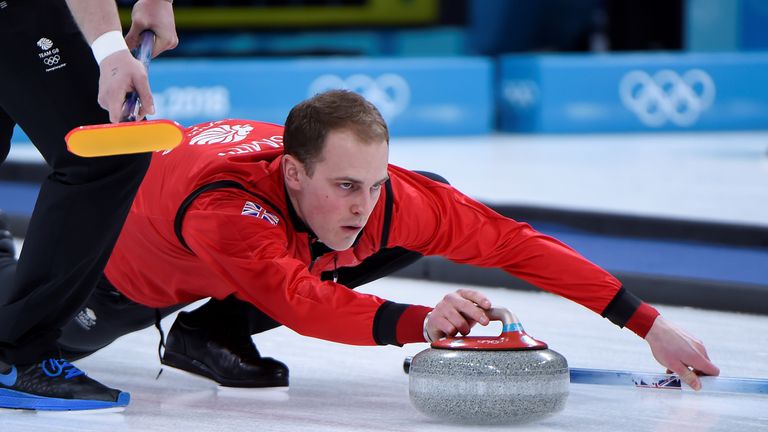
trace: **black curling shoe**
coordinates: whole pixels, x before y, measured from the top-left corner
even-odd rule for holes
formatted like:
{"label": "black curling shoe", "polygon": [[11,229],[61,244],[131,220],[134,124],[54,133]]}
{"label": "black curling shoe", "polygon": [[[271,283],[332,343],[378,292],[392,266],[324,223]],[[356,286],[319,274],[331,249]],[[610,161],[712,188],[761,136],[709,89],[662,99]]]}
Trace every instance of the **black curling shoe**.
{"label": "black curling shoe", "polygon": [[212,379],[223,386],[252,388],[263,387],[283,387],[288,386],[289,371],[286,365],[281,362],[268,357],[261,357],[250,336],[246,334],[239,338],[229,335],[223,336],[205,328],[196,328],[184,323],[187,312],[180,312],[168,334],[164,354],[161,360],[163,364]]}

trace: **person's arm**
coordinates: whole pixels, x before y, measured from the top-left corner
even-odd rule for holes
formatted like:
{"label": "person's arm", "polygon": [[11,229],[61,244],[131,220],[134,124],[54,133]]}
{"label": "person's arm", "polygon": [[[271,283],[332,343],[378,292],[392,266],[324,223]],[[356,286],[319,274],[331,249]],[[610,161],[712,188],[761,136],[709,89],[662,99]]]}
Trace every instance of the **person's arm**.
{"label": "person's arm", "polygon": [[[605,317],[621,327],[627,327],[648,342],[656,359],[665,367],[682,375],[685,382],[696,388],[698,381],[695,374],[687,373],[689,367],[702,374],[715,375],[720,371],[709,361],[703,344],[672,325],[659,315],[658,311],[623,288],[617,279],[556,239],[539,233],[528,225],[506,218],[448,186],[427,180],[423,177],[395,167],[389,171],[394,182],[402,182],[400,193],[407,196],[407,201],[395,206],[394,217],[390,239],[397,245],[429,255],[440,255],[457,262],[500,268],[541,288],[574,301]],[[399,194],[394,184],[396,200]]]}
{"label": "person's arm", "polygon": [[[110,121],[119,122],[126,93],[136,90],[141,101],[139,119],[155,112],[154,103],[150,89],[146,71],[139,61],[133,58],[124,39],[115,2],[96,0],[67,0],[68,5],[84,37],[91,47],[100,69],[98,101],[101,107],[109,112]],[[141,23],[136,25],[135,37],[137,41],[139,30],[151,28],[157,35],[154,51],[155,55],[163,50],[175,47],[178,41],[176,36],[171,5],[165,0],[139,0],[135,6],[139,7],[138,17]]]}
{"label": "person's arm", "polygon": [[121,32],[122,31],[115,1],[93,0],[66,0],[67,4],[81,31],[89,45],[93,43],[98,37],[113,31]]}
{"label": "person's arm", "polygon": [[391,226],[389,247],[398,246],[424,254],[442,256],[455,262],[490,268],[499,268],[542,289],[574,301],[605,317],[620,326],[629,328],[643,338],[650,328],[658,312],[625,290],[617,279],[557,239],[538,232],[529,225],[505,217],[447,185],[433,181],[398,167],[390,166],[395,201]]}

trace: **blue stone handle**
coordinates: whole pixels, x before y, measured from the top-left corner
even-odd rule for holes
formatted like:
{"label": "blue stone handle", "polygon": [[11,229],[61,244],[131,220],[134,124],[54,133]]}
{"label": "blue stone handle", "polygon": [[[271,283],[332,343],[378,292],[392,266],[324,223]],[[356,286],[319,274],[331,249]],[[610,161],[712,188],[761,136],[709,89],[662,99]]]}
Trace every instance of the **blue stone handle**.
{"label": "blue stone handle", "polygon": [[523,328],[518,318],[506,308],[492,308],[486,312],[488,319],[494,321],[501,321],[503,325],[502,331],[503,333],[510,332],[522,332]]}

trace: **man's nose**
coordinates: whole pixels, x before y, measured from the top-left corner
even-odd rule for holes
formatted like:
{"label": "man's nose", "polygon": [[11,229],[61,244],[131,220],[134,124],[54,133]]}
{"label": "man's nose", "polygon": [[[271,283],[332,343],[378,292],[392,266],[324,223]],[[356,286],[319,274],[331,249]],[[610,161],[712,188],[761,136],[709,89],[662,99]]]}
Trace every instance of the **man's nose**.
{"label": "man's nose", "polygon": [[356,199],[351,208],[352,213],[356,215],[363,215],[367,213],[372,205],[372,198],[369,194],[361,193]]}

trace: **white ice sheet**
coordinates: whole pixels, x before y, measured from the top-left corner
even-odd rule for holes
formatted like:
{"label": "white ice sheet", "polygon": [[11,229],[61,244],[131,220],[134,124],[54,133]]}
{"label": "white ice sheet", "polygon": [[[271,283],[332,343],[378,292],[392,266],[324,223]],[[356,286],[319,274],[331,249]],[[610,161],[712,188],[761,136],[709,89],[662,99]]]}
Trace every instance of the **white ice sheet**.
{"label": "white ice sheet", "polygon": [[[289,391],[220,389],[211,382],[168,369],[155,381],[159,366],[156,351],[158,336],[152,328],[125,337],[93,356],[77,363],[93,377],[132,393],[133,403],[121,414],[39,414],[9,410],[0,413],[0,431],[46,431],[202,431],[315,431],[468,431],[480,428],[437,423],[416,411],[408,400],[408,377],[402,371],[403,358],[426,348],[426,344],[413,344],[402,347],[353,347],[303,337],[283,327],[254,337],[262,354],[280,359],[291,368],[291,385]],[[539,422],[522,426],[487,428],[497,430],[566,431],[768,431],[768,397],[684,393],[673,391],[628,389],[588,385],[572,385],[565,411]],[[575,304],[548,294],[481,288],[495,304],[514,310],[530,333],[567,357],[571,366],[660,371],[644,341]],[[662,313],[702,339],[724,375],[768,378],[768,317],[660,306]],[[364,290],[397,301],[432,305],[457,286],[392,278],[365,285]],[[479,333],[492,334],[501,327],[496,323]],[[170,317],[163,322],[167,330],[171,323]]]}
{"label": "white ice sheet", "polygon": [[475,137],[423,138],[415,139],[393,138],[391,148],[391,162],[408,168],[431,171],[441,174],[462,191],[473,197],[490,203],[526,205],[627,214],[768,226],[768,132],[708,132],[704,133],[669,133],[574,135],[496,135]]}

